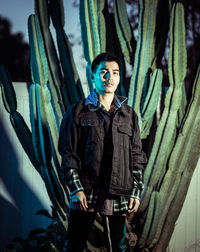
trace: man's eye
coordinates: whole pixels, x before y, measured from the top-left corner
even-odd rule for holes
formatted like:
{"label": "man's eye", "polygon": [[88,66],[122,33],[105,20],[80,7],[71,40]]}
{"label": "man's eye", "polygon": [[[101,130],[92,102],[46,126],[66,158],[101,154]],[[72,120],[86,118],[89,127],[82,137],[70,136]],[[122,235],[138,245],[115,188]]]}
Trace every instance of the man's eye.
{"label": "man's eye", "polygon": [[115,72],[112,74],[116,75],[119,75],[119,72]]}

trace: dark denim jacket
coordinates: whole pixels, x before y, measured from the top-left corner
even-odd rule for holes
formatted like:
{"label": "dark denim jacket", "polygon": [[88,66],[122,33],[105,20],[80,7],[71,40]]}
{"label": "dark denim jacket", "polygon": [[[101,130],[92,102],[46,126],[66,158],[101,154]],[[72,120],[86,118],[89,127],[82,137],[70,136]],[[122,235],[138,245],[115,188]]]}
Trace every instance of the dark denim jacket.
{"label": "dark denim jacket", "polygon": [[[79,103],[68,109],[63,118],[60,130],[59,147],[59,151],[62,156],[62,170],[65,174],[71,169],[78,169],[80,180],[85,189],[97,186],[101,167],[101,163],[103,152],[104,136],[105,134],[102,120],[97,111],[91,111],[85,103],[85,99]],[[136,114],[132,108],[126,104],[122,104],[122,106],[117,110],[113,119],[112,129],[113,149],[112,167],[110,185],[109,190],[111,194],[120,195],[130,195],[132,192],[133,179],[132,174],[132,169],[144,169],[144,165],[146,164],[146,157],[142,150],[139,128]]]}

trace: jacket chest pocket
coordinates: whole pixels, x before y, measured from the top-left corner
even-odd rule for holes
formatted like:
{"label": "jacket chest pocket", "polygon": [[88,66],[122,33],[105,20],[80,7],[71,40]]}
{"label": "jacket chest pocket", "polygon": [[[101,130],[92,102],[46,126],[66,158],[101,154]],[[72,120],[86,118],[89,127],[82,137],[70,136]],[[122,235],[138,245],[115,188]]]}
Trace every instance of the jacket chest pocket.
{"label": "jacket chest pocket", "polygon": [[87,144],[94,143],[98,140],[101,140],[103,136],[102,125],[102,123],[97,119],[89,119],[85,118],[81,120],[80,123],[82,130],[82,134],[84,134],[84,138],[86,139]]}
{"label": "jacket chest pocket", "polygon": [[132,135],[132,129],[129,127],[125,125],[122,125],[118,126],[118,132],[119,142],[120,146],[122,146],[126,148],[129,148],[130,144],[130,142]]}

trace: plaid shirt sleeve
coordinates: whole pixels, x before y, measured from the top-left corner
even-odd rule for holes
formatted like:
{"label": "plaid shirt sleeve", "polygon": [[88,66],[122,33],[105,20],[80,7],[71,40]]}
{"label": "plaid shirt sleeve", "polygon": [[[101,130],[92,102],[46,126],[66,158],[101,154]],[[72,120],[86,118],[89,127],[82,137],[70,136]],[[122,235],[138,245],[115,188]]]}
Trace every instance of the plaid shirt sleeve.
{"label": "plaid shirt sleeve", "polygon": [[143,170],[139,169],[138,170],[134,170],[132,171],[133,177],[133,188],[132,193],[130,197],[139,199],[140,201],[142,191],[144,187],[143,184]]}
{"label": "plaid shirt sleeve", "polygon": [[66,185],[67,185],[70,191],[70,195],[72,195],[79,191],[84,190],[82,186],[81,182],[79,178],[78,171],[74,169],[70,169],[66,175],[65,180],[66,178],[65,182],[66,180]]}

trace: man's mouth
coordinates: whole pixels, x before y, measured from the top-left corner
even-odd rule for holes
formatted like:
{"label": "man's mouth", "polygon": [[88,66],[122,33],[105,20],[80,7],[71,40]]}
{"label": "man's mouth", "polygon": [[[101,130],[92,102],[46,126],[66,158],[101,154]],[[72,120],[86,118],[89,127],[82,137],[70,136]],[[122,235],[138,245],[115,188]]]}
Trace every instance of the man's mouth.
{"label": "man's mouth", "polygon": [[105,86],[113,86],[113,83],[109,82],[108,82],[103,85]]}

